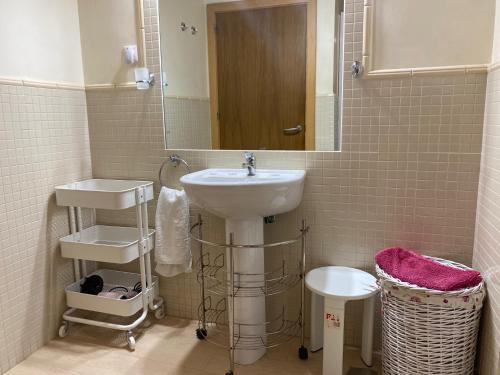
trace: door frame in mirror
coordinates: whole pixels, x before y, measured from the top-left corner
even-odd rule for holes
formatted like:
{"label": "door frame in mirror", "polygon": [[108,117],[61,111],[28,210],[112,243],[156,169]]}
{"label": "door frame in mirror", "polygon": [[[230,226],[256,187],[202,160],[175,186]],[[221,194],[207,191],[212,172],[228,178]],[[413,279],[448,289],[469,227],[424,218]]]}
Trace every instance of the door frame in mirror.
{"label": "door frame in mirror", "polygon": [[216,14],[226,12],[250,9],[266,8],[298,4],[303,4],[307,5],[307,20],[306,73],[306,92],[305,115],[305,151],[315,151],[315,112],[316,90],[316,9],[317,5],[315,0],[242,0],[230,2],[207,4],[207,11],[208,56],[209,64],[209,82],[211,131],[212,149],[216,150],[220,148],[220,131],[218,115],[218,80],[217,73],[216,22]]}
{"label": "door frame in mirror", "polygon": [[146,67],[146,43],[145,32],[144,9],[144,0],[135,0],[136,8],[136,28],[137,32],[138,52],[139,58],[138,65],[142,67]]}

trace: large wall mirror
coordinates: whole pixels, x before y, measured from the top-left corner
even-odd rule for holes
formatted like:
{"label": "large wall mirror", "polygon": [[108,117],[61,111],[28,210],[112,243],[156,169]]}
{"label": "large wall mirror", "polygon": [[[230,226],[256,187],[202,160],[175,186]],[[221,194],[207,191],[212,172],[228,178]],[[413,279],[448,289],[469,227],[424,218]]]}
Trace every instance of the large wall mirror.
{"label": "large wall mirror", "polygon": [[166,144],[169,149],[277,150],[316,150],[327,151],[338,150],[340,145],[340,96],[343,69],[339,69],[342,52],[342,28],[343,0],[240,0],[236,1],[206,0],[159,0],[159,10],[162,68],[162,84],[165,116],[164,120]]}

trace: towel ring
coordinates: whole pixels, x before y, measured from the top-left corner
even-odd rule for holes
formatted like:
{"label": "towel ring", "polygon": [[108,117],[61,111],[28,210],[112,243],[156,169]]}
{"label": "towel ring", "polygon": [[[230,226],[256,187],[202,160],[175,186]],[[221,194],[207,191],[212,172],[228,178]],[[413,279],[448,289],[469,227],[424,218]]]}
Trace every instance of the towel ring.
{"label": "towel ring", "polygon": [[173,154],[168,157],[162,164],[160,168],[158,178],[159,176],[159,181],[161,186],[166,186],[162,181],[162,174],[164,169],[168,162],[171,166],[177,167],[182,163],[186,168],[189,174],[191,171],[189,164],[177,154]]}

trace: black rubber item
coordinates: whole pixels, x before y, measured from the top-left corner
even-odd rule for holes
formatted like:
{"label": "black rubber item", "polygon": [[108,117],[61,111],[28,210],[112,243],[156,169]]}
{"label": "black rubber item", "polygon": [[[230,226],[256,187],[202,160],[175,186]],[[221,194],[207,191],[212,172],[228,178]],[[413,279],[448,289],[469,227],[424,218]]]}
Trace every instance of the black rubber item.
{"label": "black rubber item", "polygon": [[302,346],[301,346],[298,351],[299,357],[302,360],[307,360],[308,358],[308,349],[306,347]]}
{"label": "black rubber item", "polygon": [[142,289],[142,287],[141,282],[138,282],[134,285],[133,290],[134,291],[138,293],[141,293]]}
{"label": "black rubber item", "polygon": [[197,330],[196,328],[196,335],[199,340],[204,340],[208,335],[207,330],[202,328],[198,328]]}
{"label": "black rubber item", "polygon": [[232,371],[228,371],[228,373],[227,371],[225,375],[233,375],[233,372]]}
{"label": "black rubber item", "polygon": [[96,295],[102,292],[104,283],[103,284],[103,279],[98,275],[92,275],[90,276],[85,278],[84,282],[81,284],[80,289],[81,293],[87,294]]}

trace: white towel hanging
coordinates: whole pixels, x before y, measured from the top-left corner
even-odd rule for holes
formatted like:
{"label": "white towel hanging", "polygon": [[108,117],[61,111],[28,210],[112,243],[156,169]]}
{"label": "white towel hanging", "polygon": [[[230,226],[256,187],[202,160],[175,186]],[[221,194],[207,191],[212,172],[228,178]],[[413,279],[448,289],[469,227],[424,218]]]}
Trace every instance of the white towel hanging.
{"label": "white towel hanging", "polygon": [[161,275],[167,277],[172,277],[181,273],[187,273],[192,271],[192,256],[190,247],[189,232],[189,202],[186,193],[183,191],[162,187],[159,195],[156,213],[155,255],[155,259],[157,263],[155,270]]}

